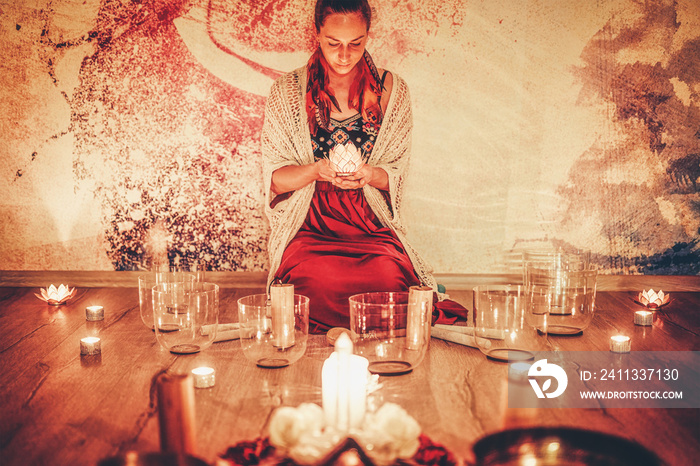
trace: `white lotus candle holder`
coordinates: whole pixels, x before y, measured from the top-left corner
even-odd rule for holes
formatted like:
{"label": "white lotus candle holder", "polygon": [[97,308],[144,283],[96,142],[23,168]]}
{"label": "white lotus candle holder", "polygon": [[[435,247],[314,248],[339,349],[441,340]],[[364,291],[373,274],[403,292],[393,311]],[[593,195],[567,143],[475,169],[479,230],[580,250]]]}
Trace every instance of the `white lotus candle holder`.
{"label": "white lotus candle holder", "polygon": [[348,176],[358,171],[364,164],[361,153],[352,142],[348,142],[345,144],[338,144],[330,151],[329,160],[331,168],[336,172],[338,176]]}
{"label": "white lotus candle holder", "polygon": [[666,305],[670,302],[670,295],[665,293],[660,289],[657,293],[652,289],[644,290],[638,294],[636,302],[648,308],[653,310],[658,309]]}
{"label": "white lotus candle holder", "polygon": [[35,293],[35,296],[51,305],[59,306],[63,304],[75,296],[76,290],[67,286],[62,284],[58,288],[52,284],[47,288],[40,288],[41,295]]}

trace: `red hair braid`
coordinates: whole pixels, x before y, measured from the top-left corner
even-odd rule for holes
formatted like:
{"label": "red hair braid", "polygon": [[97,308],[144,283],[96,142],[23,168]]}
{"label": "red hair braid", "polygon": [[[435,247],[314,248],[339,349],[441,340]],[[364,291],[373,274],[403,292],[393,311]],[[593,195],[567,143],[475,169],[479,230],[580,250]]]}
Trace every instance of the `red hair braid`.
{"label": "red hair braid", "polygon": [[[308,122],[311,133],[315,135],[319,126],[327,130],[330,121],[331,105],[340,113],[340,107],[336,98],[328,86],[329,66],[319,47],[311,57],[307,65],[306,109]],[[366,122],[379,126],[383,118],[383,113],[379,104],[379,98],[382,94],[383,86],[377,70],[368,52],[365,50],[363,57],[356,66],[358,73],[349,90],[348,106],[359,111]]]}

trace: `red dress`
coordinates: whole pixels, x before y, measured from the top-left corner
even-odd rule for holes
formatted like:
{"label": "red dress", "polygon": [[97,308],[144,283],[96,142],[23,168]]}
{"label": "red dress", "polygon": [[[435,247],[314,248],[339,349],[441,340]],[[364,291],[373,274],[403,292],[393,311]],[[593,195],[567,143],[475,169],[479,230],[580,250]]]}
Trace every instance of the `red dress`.
{"label": "red dress", "polygon": [[313,331],[323,331],[333,327],[349,327],[349,297],[355,294],[377,291],[407,291],[409,286],[420,284],[412,265],[401,243],[391,229],[383,227],[366,201],[362,190],[342,190],[327,182],[317,182],[315,192],[304,224],[285,250],[276,278],[295,285],[295,293],[310,297],[310,320]]}
{"label": "red dress", "polygon": [[[314,333],[322,332],[332,327],[349,327],[349,297],[355,294],[379,291],[407,291],[409,287],[420,283],[409,257],[397,236],[390,228],[383,226],[367,202],[362,189],[352,190],[343,190],[327,182],[316,182],[316,187],[305,222],[286,248],[274,280],[295,285],[295,293],[310,297],[310,331]],[[337,143],[343,144],[351,139],[367,156],[373,147],[375,132],[370,125],[364,125],[359,114],[341,122],[332,120],[328,130],[319,128],[312,141],[316,158],[327,157],[329,150]]]}

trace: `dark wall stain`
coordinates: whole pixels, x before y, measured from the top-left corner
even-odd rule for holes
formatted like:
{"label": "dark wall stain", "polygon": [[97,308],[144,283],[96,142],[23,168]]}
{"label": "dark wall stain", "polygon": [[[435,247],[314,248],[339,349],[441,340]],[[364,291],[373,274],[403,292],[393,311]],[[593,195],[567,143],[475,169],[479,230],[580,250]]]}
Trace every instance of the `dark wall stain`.
{"label": "dark wall stain", "polygon": [[698,193],[698,180],[700,180],[700,154],[691,154],[671,162],[666,170],[673,185],[670,189],[671,193],[686,194]]}
{"label": "dark wall stain", "polygon": [[700,253],[698,250],[698,241],[694,241],[689,243],[677,243],[665,251],[648,257],[643,256],[638,259],[639,269],[640,273],[654,275],[700,275]]}
{"label": "dark wall stain", "polygon": [[[696,105],[685,105],[683,96],[676,95],[674,80],[692,90],[700,81],[700,36],[688,41],[677,52],[671,52],[679,26],[674,1],[656,0],[643,3],[644,13],[641,18],[621,27],[610,22],[592,38],[581,55],[585,64],[575,72],[583,84],[579,103],[603,102],[613,109],[616,117],[614,129],[605,144],[596,144],[583,153],[571,169],[568,182],[557,190],[569,204],[563,222],[572,228],[592,217],[602,222],[599,233],[611,245],[599,248],[618,252],[607,257],[598,257],[601,267],[611,273],[699,274],[700,261],[699,232],[687,226],[700,223],[700,197],[698,191],[698,180],[700,176],[700,111]],[[631,56],[643,51],[650,40],[667,51],[670,56],[667,64],[622,61],[620,57],[626,52]],[[637,170],[620,177],[607,178],[606,172]],[[665,251],[661,253],[649,255],[647,251]]]}
{"label": "dark wall stain", "polygon": [[616,105],[618,117],[622,120],[636,118],[643,121],[648,131],[649,145],[650,149],[656,152],[662,151],[666,146],[662,139],[665,131],[663,110],[661,106],[669,101],[675,95],[669,73],[658,63],[654,66],[635,63],[635,64],[622,66],[618,73],[612,78],[611,86],[612,92],[612,100]]}

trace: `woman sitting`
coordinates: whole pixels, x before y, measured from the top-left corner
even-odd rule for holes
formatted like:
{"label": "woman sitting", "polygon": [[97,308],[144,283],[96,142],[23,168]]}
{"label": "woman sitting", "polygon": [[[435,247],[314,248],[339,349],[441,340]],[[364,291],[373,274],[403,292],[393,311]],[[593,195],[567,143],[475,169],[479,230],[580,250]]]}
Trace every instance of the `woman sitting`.
{"label": "woman sitting", "polygon": [[[315,28],[319,46],[305,66],[281,77],[274,84],[267,102],[262,138],[267,215],[271,226],[269,249],[271,266],[268,286],[274,281],[295,284],[295,292],[310,297],[310,318],[314,332],[349,324],[349,297],[355,294],[376,291],[406,291],[413,285],[437,286],[429,267],[407,241],[400,216],[403,188],[409,161],[412,124],[411,106],[407,85],[398,75],[376,68],[365,47],[371,22],[371,10],[367,0],[318,0],[315,9]],[[347,148],[349,142],[363,155],[364,165],[349,174],[340,174],[328,158],[339,144]],[[454,302],[436,302],[437,313],[444,316],[443,311],[466,318],[466,309]]]}

